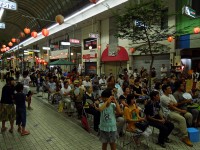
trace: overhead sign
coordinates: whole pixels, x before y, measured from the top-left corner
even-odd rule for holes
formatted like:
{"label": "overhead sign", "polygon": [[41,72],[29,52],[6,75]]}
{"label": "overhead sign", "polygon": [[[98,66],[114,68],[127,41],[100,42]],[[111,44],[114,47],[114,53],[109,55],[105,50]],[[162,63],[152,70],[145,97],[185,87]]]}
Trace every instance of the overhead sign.
{"label": "overhead sign", "polygon": [[80,44],[80,40],[76,39],[70,39],[70,43],[79,44]]}
{"label": "overhead sign", "polygon": [[196,11],[191,8],[187,6],[184,6],[182,9],[182,14],[183,14],[190,17],[195,18],[196,18]]}
{"label": "overhead sign", "polygon": [[17,10],[17,6],[16,2],[7,1],[3,0],[0,0],[0,8],[2,8],[12,10]]}
{"label": "overhead sign", "polygon": [[89,33],[89,37],[92,38],[99,38],[99,34],[91,33]]}
{"label": "overhead sign", "polygon": [[5,23],[2,23],[1,21],[0,25],[0,29],[5,29]]}

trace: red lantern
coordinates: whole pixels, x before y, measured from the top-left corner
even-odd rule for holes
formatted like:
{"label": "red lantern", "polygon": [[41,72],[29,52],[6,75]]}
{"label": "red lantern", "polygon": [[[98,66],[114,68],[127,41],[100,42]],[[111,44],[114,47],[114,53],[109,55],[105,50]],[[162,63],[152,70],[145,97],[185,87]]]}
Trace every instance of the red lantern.
{"label": "red lantern", "polygon": [[26,28],[28,27],[24,28],[24,33],[26,34],[30,34],[30,28]]}
{"label": "red lantern", "polygon": [[130,52],[133,53],[135,52],[135,48],[130,48]]}
{"label": "red lantern", "polygon": [[91,3],[96,4],[98,1],[99,0],[89,0]]}
{"label": "red lantern", "polygon": [[12,44],[14,43],[10,42],[9,41],[8,46],[12,47],[14,45]]}
{"label": "red lantern", "polygon": [[31,36],[34,38],[38,37],[37,36],[37,32],[36,31],[32,31],[34,32],[31,32]]}
{"label": "red lantern", "polygon": [[49,31],[47,29],[43,29],[42,32],[42,33],[45,37],[49,35]]}
{"label": "red lantern", "polygon": [[3,48],[6,48],[6,45],[2,45]]}
{"label": "red lantern", "polygon": [[64,17],[62,15],[58,15],[55,17],[55,21],[60,25],[64,23]]}
{"label": "red lantern", "polygon": [[17,41],[15,40],[17,39],[13,38],[10,40],[14,43]]}
{"label": "red lantern", "polygon": [[194,33],[197,34],[200,32],[200,28],[199,27],[195,27],[194,29]]}
{"label": "red lantern", "polygon": [[26,36],[25,35],[24,32],[20,32],[20,35],[22,38]]}
{"label": "red lantern", "polygon": [[171,37],[168,37],[168,42],[172,42],[173,41],[173,37],[169,36]]}
{"label": "red lantern", "polygon": [[19,43],[20,41],[20,39],[16,39],[16,43]]}

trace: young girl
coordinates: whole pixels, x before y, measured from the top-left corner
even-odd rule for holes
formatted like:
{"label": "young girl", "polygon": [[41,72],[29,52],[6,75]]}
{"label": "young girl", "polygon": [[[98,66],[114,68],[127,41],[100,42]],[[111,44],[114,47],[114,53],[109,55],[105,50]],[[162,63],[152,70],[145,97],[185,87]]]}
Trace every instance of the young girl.
{"label": "young girl", "polygon": [[116,146],[115,142],[118,137],[116,122],[115,113],[116,110],[116,113],[121,114],[120,106],[119,105],[115,98],[114,98],[112,89],[106,89],[102,92],[101,96],[103,101],[103,103],[99,104],[99,109],[95,104],[95,108],[101,112],[100,123],[99,127],[100,131],[100,140],[102,143],[102,150],[107,150],[107,145],[109,142],[111,149],[112,150],[116,150]]}
{"label": "young girl", "polygon": [[17,84],[15,88],[17,92],[15,95],[16,112],[16,125],[18,125],[18,132],[21,133],[22,136],[30,134],[30,132],[26,130],[25,131],[26,121],[26,97],[24,93],[23,92],[23,85],[21,84]]}

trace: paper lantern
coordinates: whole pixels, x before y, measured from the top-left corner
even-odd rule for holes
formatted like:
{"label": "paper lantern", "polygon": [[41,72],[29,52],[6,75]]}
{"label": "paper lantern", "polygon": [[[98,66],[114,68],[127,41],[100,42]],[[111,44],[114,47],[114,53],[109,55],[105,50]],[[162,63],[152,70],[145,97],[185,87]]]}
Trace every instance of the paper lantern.
{"label": "paper lantern", "polygon": [[43,29],[42,32],[43,36],[45,36],[45,37],[49,35],[49,31],[47,29]]}
{"label": "paper lantern", "polygon": [[21,38],[25,37],[25,33],[24,32],[20,32],[20,37],[23,37]]}
{"label": "paper lantern", "polygon": [[89,0],[91,3],[96,4],[98,1],[99,0]]}
{"label": "paper lantern", "polygon": [[195,27],[194,29],[194,33],[197,34],[200,32],[200,28],[199,27]]}
{"label": "paper lantern", "polygon": [[13,38],[10,40],[14,43],[17,41],[15,40],[17,39]]}
{"label": "paper lantern", "polygon": [[3,48],[6,48],[6,45],[2,45]]}
{"label": "paper lantern", "polygon": [[134,53],[135,52],[135,48],[130,48],[130,53]]}
{"label": "paper lantern", "polygon": [[60,25],[64,23],[64,17],[62,15],[58,15],[55,17],[55,21]]}
{"label": "paper lantern", "polygon": [[167,41],[168,39],[168,42],[172,42],[173,41],[173,37],[169,36],[171,37],[168,37]]}
{"label": "paper lantern", "polygon": [[12,47],[14,45],[12,44],[14,43],[10,42],[9,41],[8,46]]}
{"label": "paper lantern", "polygon": [[30,34],[30,28],[26,28],[28,27],[24,28],[24,33],[26,34]]}
{"label": "paper lantern", "polygon": [[32,31],[34,32],[31,32],[31,36],[34,38],[38,37],[37,36],[37,32],[36,31]]}

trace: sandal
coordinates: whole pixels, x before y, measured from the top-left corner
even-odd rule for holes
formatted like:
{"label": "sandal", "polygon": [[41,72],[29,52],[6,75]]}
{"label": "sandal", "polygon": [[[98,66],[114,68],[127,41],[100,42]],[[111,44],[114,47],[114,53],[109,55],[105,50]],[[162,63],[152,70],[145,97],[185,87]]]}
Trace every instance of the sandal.
{"label": "sandal", "polygon": [[30,134],[30,132],[26,130],[21,132],[21,136],[28,135]]}
{"label": "sandal", "polygon": [[3,127],[5,128],[1,128],[1,132],[5,132],[7,129],[7,127]]}

